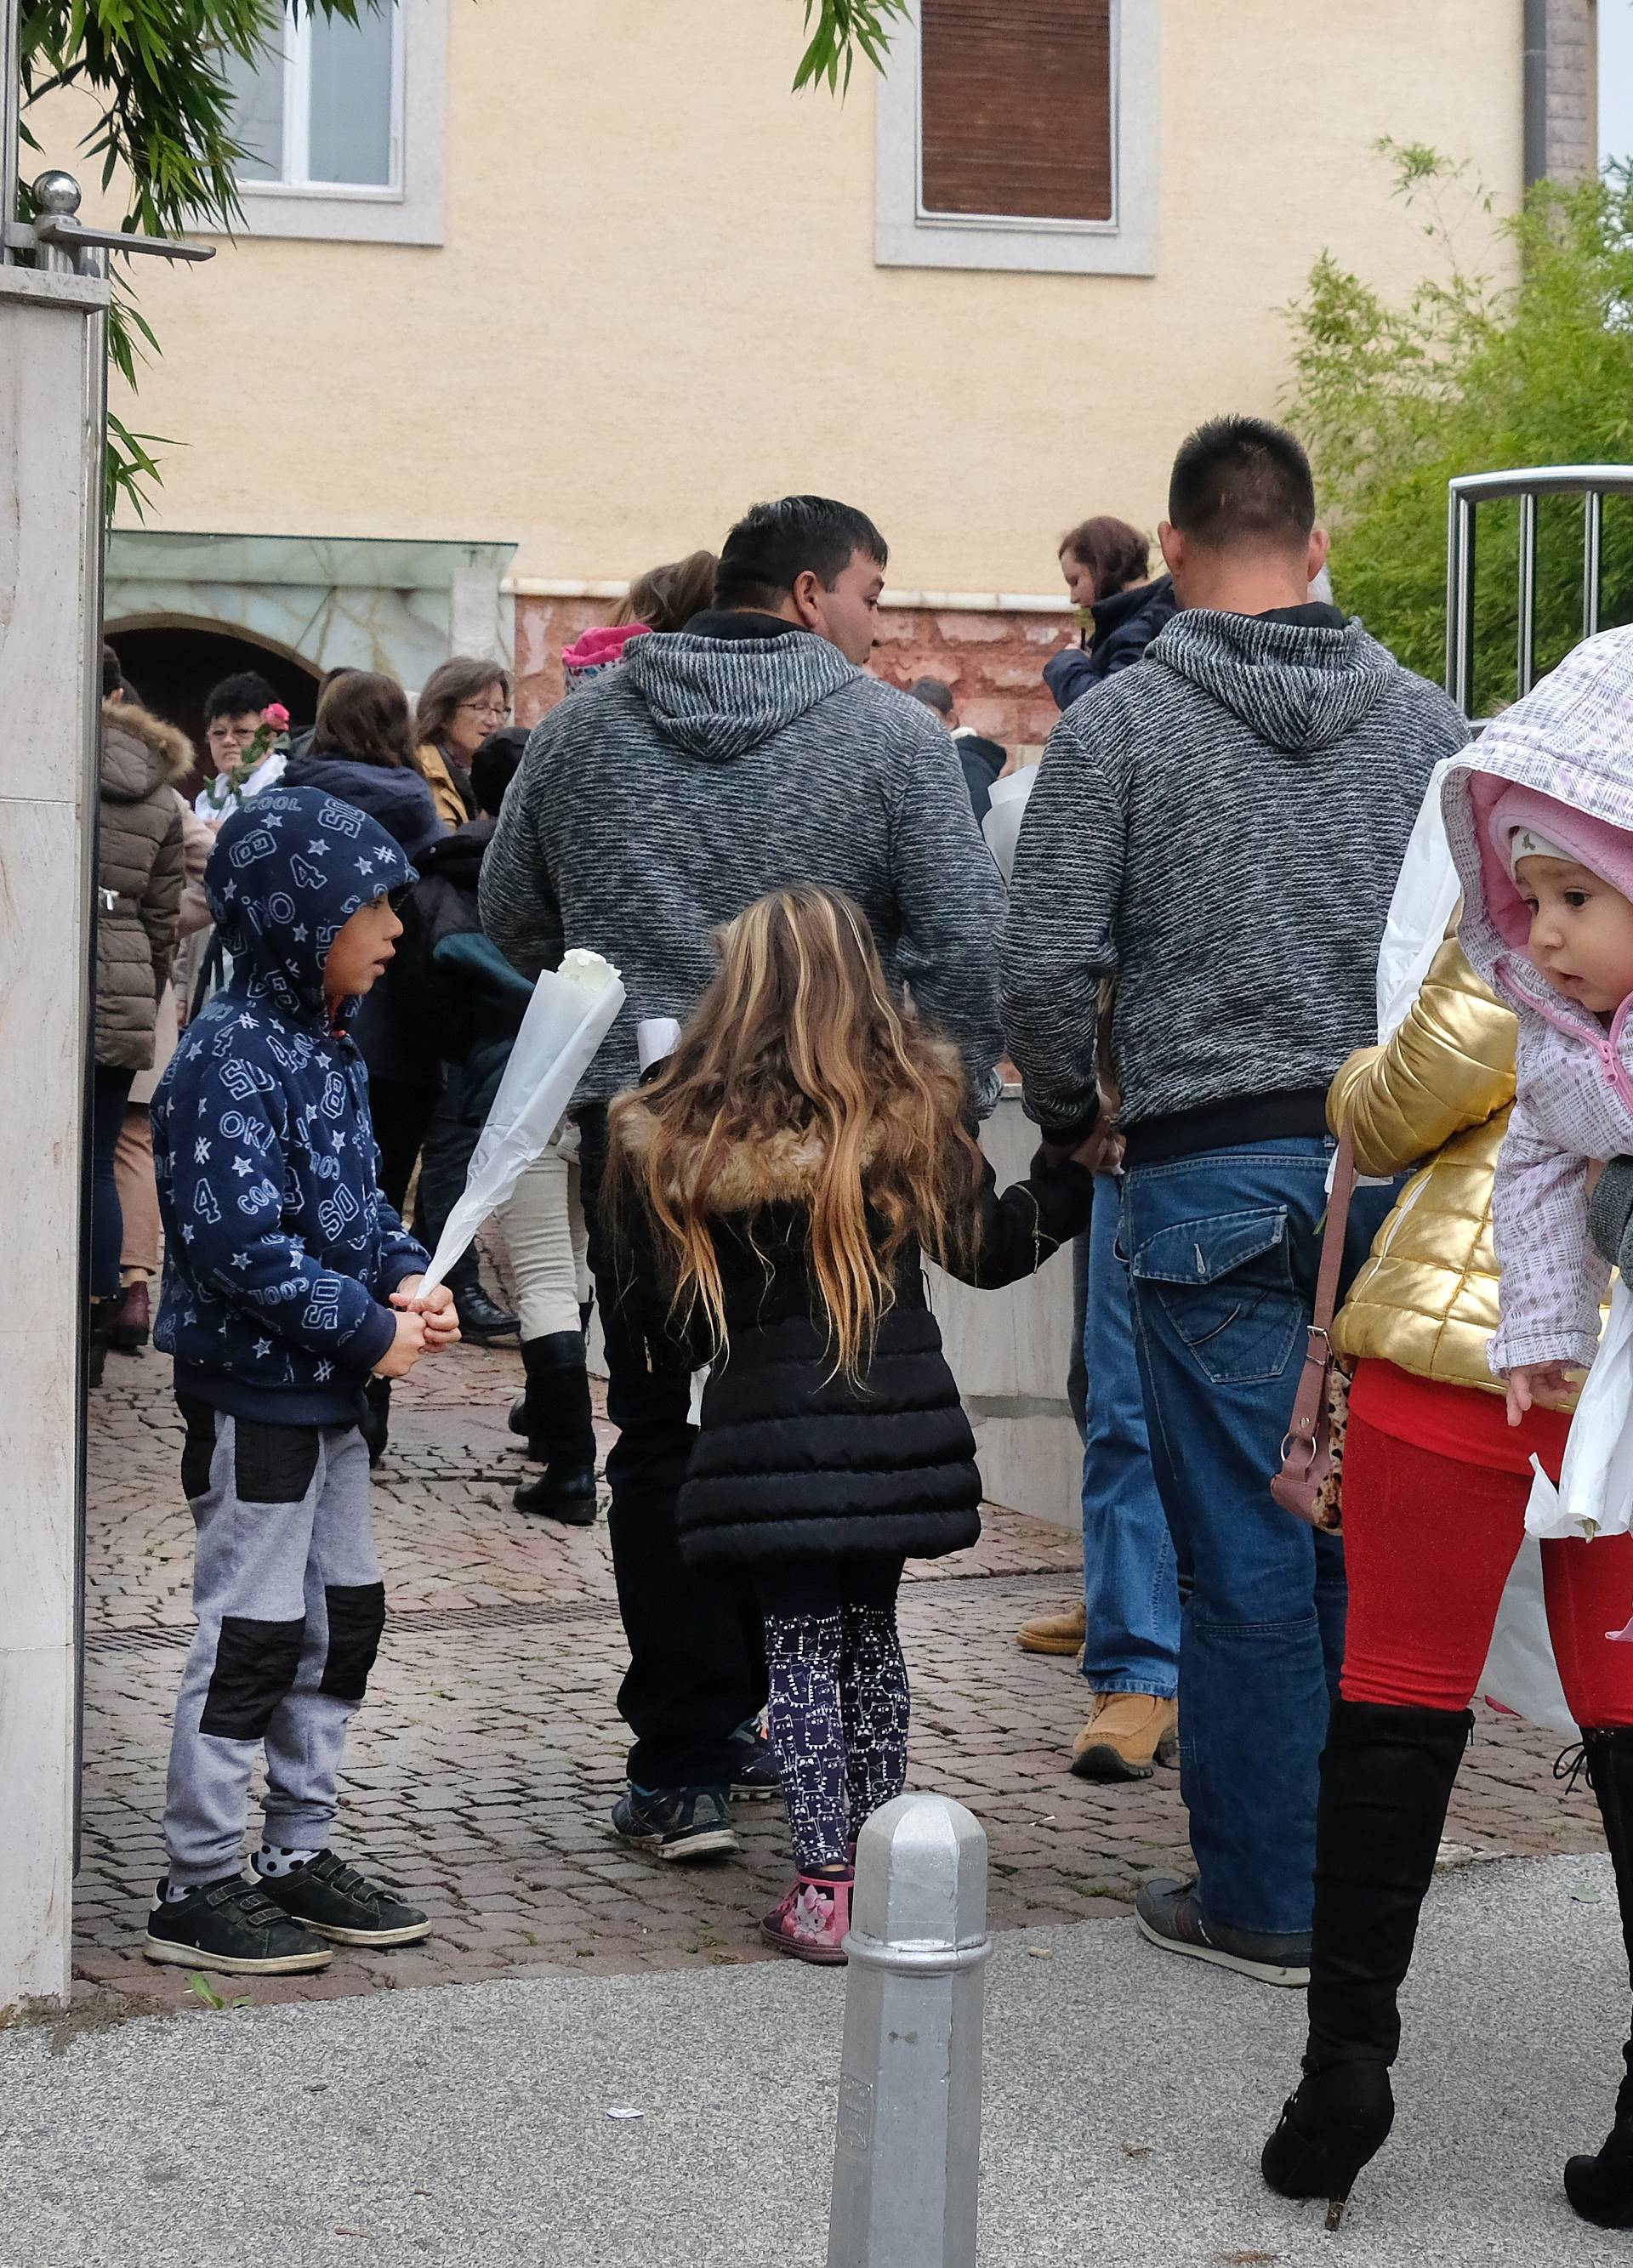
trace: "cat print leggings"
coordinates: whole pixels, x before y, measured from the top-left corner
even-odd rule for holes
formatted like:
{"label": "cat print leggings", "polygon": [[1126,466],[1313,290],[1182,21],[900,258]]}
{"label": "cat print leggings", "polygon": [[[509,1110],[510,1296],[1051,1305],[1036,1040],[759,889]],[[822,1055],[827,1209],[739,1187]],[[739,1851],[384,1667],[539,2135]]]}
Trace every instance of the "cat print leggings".
{"label": "cat print leggings", "polygon": [[861,1825],[873,1812],[901,1793],[905,1780],[910,1702],[907,1675],[897,1633],[896,1601],[904,1564],[901,1557],[874,1554],[780,1565],[757,1573],[756,1588],[765,1623],[769,1734],[781,1774],[795,1860],[801,1874],[846,1863]]}

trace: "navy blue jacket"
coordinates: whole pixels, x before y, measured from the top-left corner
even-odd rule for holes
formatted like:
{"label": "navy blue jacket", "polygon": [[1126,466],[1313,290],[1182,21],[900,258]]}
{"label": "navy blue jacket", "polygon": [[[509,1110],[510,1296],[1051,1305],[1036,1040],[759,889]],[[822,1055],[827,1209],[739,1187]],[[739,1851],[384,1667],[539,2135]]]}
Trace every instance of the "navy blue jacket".
{"label": "navy blue jacket", "polygon": [[1094,639],[1088,650],[1073,646],[1053,657],[1044,668],[1044,678],[1061,711],[1113,674],[1142,659],[1147,649],[1179,608],[1171,575],[1164,574],[1146,584],[1111,594],[1093,606]]}
{"label": "navy blue jacket", "polygon": [[365,1068],[346,1028],[356,1001],[344,1002],[332,1027],[323,996],[323,968],[331,941],[354,910],[417,879],[400,847],[373,818],[337,798],[280,782],[232,814],[221,827],[203,877],[211,913],[234,963],[233,980],[186,1029],[151,1104],[154,1154],[166,1243],[164,1285],[153,1343],[175,1358],[177,1388],[239,1417],[292,1425],[351,1424],[366,1375],[391,1345],[396,1322],[385,1300],[404,1277],[425,1270],[428,1257],[381,1195]]}

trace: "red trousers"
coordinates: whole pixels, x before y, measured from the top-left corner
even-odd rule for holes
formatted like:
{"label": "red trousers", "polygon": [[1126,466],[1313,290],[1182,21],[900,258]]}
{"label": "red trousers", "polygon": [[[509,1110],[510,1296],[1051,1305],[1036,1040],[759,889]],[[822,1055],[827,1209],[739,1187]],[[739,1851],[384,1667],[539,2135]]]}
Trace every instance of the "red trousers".
{"label": "red trousers", "polygon": [[[1346,1438],[1342,1491],[1349,1603],[1341,1691],[1348,1701],[1461,1712],[1472,1700],[1489,1650],[1500,1598],[1522,1540],[1531,1475],[1495,1469],[1426,1450],[1383,1432],[1352,1412]],[[1633,1535],[1593,1541],[1552,1541],[1541,1544],[1548,1626],[1566,1697],[1578,1723],[1587,1727],[1633,1726],[1633,1643],[1609,1643],[1605,1633],[1623,1627],[1633,1609]]]}

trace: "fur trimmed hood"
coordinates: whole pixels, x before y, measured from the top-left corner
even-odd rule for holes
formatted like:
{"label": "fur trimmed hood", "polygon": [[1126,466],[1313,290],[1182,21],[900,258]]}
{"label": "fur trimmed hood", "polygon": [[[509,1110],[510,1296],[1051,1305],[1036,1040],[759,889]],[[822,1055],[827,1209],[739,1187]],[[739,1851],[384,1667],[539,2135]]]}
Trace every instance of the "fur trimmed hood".
{"label": "fur trimmed hood", "polygon": [[102,704],[100,787],[102,794],[121,802],[137,802],[160,786],[179,787],[196,767],[197,759],[191,742],[182,732],[129,701]]}
{"label": "fur trimmed hood", "polygon": [[[809,1204],[825,1155],[825,1143],[815,1130],[784,1128],[760,1143],[735,1142],[728,1147],[710,1193],[709,1211],[724,1215],[750,1215],[778,1204]],[[625,1099],[618,1115],[619,1137],[632,1158],[639,1160],[650,1152],[655,1123],[651,1109],[639,1095]],[[864,1162],[877,1152],[876,1139],[864,1146]],[[678,1195],[680,1183],[672,1181],[670,1189]]]}

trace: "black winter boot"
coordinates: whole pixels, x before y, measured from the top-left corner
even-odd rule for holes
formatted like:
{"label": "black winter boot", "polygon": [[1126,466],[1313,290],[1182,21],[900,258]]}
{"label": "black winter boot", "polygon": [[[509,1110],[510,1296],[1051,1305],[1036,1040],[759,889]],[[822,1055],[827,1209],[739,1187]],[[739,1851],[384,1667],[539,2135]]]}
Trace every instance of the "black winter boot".
{"label": "black winter boot", "polygon": [[595,1444],[583,1336],[573,1330],[521,1343],[527,1386],[510,1413],[509,1428],[527,1439],[528,1454],[546,1465],[546,1473],[516,1491],[514,1499],[517,1510],[586,1527],[595,1520]]}
{"label": "black winter boot", "polygon": [[[1575,2155],[1565,2165],[1563,2181],[1569,2200],[1578,2215],[1600,2228],[1633,2229],[1633,2041],[1624,2048],[1625,2074],[1619,2088],[1612,2131],[1596,2155]],[[1615,1874],[1624,1940],[1633,1976],[1633,1729],[1584,1729],[1587,1773],[1598,1800]]]}
{"label": "black winter boot", "polygon": [[1286,2197],[1329,2198],[1328,2227],[1336,2228],[1355,2176],[1383,2145],[1393,2122],[1393,2106],[1388,2075],[1400,2041],[1396,1995],[1409,1966],[1420,1909],[1430,1882],[1451,1793],[1473,1721],[1471,1713],[1340,1701],[1333,1708],[1320,1769],[1308,2041],[1302,2082],[1262,2153],[1261,2169],[1267,2184]]}
{"label": "black winter boot", "polygon": [[372,1375],[365,1382],[358,1425],[367,1448],[371,1469],[381,1462],[388,1447],[392,1383],[391,1380]]}

